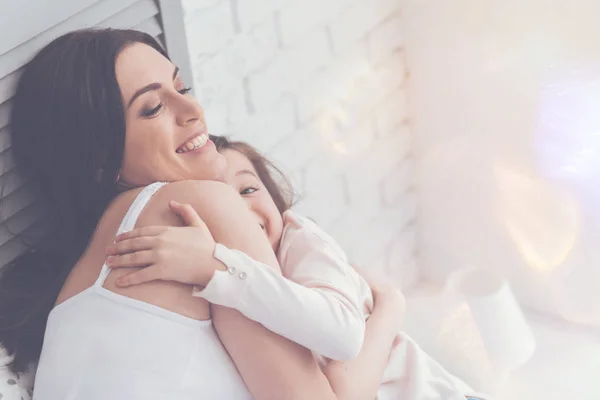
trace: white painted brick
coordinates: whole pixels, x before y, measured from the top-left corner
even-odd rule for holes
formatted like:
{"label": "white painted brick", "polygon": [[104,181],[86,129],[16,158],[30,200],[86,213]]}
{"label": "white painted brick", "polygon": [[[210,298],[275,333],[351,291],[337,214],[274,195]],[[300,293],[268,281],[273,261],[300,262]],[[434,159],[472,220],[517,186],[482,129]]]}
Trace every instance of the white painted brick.
{"label": "white painted brick", "polygon": [[415,262],[416,236],[416,232],[413,226],[409,227],[394,239],[391,244],[387,271],[386,275],[394,278],[401,283],[402,288],[406,288],[416,281],[418,277],[418,271]]}
{"label": "white painted brick", "polygon": [[227,116],[227,134],[234,134],[243,135],[246,137],[250,137],[250,131],[246,130],[240,128],[239,122],[246,120],[250,117],[250,113],[248,112],[247,103],[243,87],[238,86],[233,90],[232,90],[225,104]]}
{"label": "white painted brick", "polygon": [[412,160],[411,157],[404,159],[389,171],[387,175],[384,177],[381,183],[382,197],[382,201],[383,205],[388,206],[396,205],[402,198],[402,197],[407,191],[413,180]]}
{"label": "white painted brick", "polygon": [[322,1],[312,0],[304,0],[296,2],[291,6],[279,11],[277,18],[280,32],[282,33],[281,42],[287,45],[294,43],[302,37],[304,33],[323,23],[325,20],[326,16],[319,12],[319,5],[323,3]]}
{"label": "white painted brick", "polygon": [[413,197],[407,196],[406,201],[396,207],[382,209],[377,215],[373,223],[373,227],[376,227],[380,235],[380,238],[387,243],[391,241],[398,233],[407,229],[407,226],[415,217],[416,210],[414,206]]}
{"label": "white painted brick", "polygon": [[191,56],[209,53],[212,54],[217,52],[230,40],[234,37],[235,33],[231,5],[230,1],[223,1],[215,3],[213,6],[199,9],[193,9],[185,13],[184,16],[189,49]]}
{"label": "white painted brick", "polygon": [[325,147],[321,153],[317,154],[311,162],[306,168],[306,175],[308,180],[314,179],[325,176],[337,175],[341,173],[363,153],[366,149],[370,147],[374,139],[374,131],[372,125],[368,119],[356,119],[353,115],[339,116],[331,115],[327,113],[319,117],[317,124],[319,128],[319,135],[322,139]]}
{"label": "white painted brick", "polygon": [[366,36],[369,31],[375,28],[390,15],[399,9],[400,3],[398,0],[376,0],[374,1],[362,1],[350,7],[332,21],[330,25],[330,29],[334,48],[337,54],[343,52],[357,41]]}
{"label": "white painted brick", "polygon": [[[369,264],[369,268],[371,268],[370,261],[374,260],[383,256],[386,254],[386,248],[388,243],[379,242],[380,238],[379,232],[375,231],[372,227],[366,226],[364,230],[360,230],[356,235],[356,238],[351,245],[348,255],[351,262],[361,265]],[[383,263],[377,266],[378,271],[385,271],[387,266]],[[381,261],[385,262],[385,258]]]}
{"label": "white painted brick", "polygon": [[335,177],[340,176],[344,170],[344,161],[339,153],[333,151],[329,148],[321,149],[315,154],[313,156],[304,168],[306,178],[307,182],[317,182]]}
{"label": "white painted brick", "polygon": [[400,13],[396,13],[392,17],[388,19],[369,34],[367,42],[369,51],[369,59],[374,65],[379,63],[386,59],[395,51],[396,51],[404,45],[405,41],[405,35],[403,23]]}
{"label": "white painted brick", "polygon": [[274,102],[278,101],[279,97],[286,91],[294,91],[300,83],[306,81],[307,77],[326,66],[331,60],[331,55],[328,48],[326,33],[323,29],[316,29],[306,35],[303,41],[278,53],[276,58],[272,60],[270,64],[249,76],[249,86],[253,105],[258,111],[268,110]]}
{"label": "white painted brick", "polygon": [[415,253],[416,243],[416,231],[412,229],[405,229],[393,240],[390,253],[392,261],[398,265],[400,265],[414,257]]}
{"label": "white painted brick", "polygon": [[407,135],[396,135],[377,140],[371,148],[366,149],[362,156],[357,158],[357,162],[350,166],[347,171],[350,198],[353,202],[364,195],[365,190],[371,191],[373,190],[380,194],[379,184],[389,171],[401,160],[406,157],[411,139]]}
{"label": "white painted brick", "polygon": [[234,65],[238,75],[244,76],[270,61],[276,56],[277,48],[277,40],[274,23],[268,20],[260,24],[255,25],[244,34],[237,37],[230,51],[231,56],[228,62]]}
{"label": "white painted brick", "polygon": [[244,96],[242,88],[238,86],[232,86],[226,91],[218,92],[217,95],[209,98],[200,94],[199,101],[203,105],[210,134],[225,135],[229,136],[238,133],[232,126],[231,121],[231,114],[242,115],[246,114]]}
{"label": "white painted brick", "polygon": [[218,134],[216,135],[229,134],[228,129],[227,116],[226,109],[217,105],[213,102],[212,108],[205,109],[205,116],[207,123],[208,129],[211,134]]}
{"label": "white painted brick", "polygon": [[291,6],[284,8],[278,12],[277,18],[280,32],[282,36],[281,41],[286,46],[293,44],[303,39],[305,33],[317,27],[326,25],[327,21],[334,17],[337,12],[351,4],[353,0],[329,0],[325,1],[319,0],[304,0],[294,2]]}
{"label": "white painted brick", "polygon": [[279,10],[283,8],[288,7],[296,2],[298,0],[270,0],[271,5],[274,10]]}
{"label": "white painted brick", "polygon": [[[312,181],[313,186],[306,189],[309,193],[301,200],[295,208],[297,211],[314,219],[322,227],[330,225],[335,220],[341,216],[347,205],[345,191],[345,185],[341,177],[337,177],[326,181],[320,182],[318,186]],[[311,186],[308,181],[306,186]]]}
{"label": "white painted brick", "polygon": [[370,185],[371,181],[363,182],[360,184],[355,181],[348,184],[349,197],[353,208],[352,215],[356,216],[359,220],[368,221],[372,220],[381,210],[381,194],[375,189],[375,185]]}
{"label": "white painted brick", "polygon": [[[203,52],[194,60],[193,67],[196,81],[200,83],[205,94],[207,90],[216,93],[226,90],[231,85],[233,80],[240,79],[250,72],[265,64],[274,57],[277,49],[276,37],[273,25],[265,23],[254,27],[247,34],[237,37],[226,44],[216,53]],[[239,86],[238,80],[235,85]]]}
{"label": "white painted brick", "polygon": [[409,204],[403,204],[396,207],[383,210],[377,213],[376,217],[361,229],[363,239],[353,244],[354,254],[358,257],[369,257],[376,258],[380,253],[388,252],[392,243],[399,233],[406,230],[407,221],[414,218],[414,208]]}
{"label": "white painted brick", "polygon": [[398,131],[400,125],[401,125],[407,121],[409,114],[407,100],[407,94],[405,90],[396,90],[375,108],[377,129],[379,135],[384,136],[394,131]]}
{"label": "white painted brick", "polygon": [[256,25],[268,21],[274,23],[274,14],[275,6],[271,0],[234,0],[235,14],[240,27],[241,31],[244,32]]}
{"label": "white painted brick", "polygon": [[295,205],[296,204],[306,197],[305,182],[304,175],[302,170],[297,170],[293,171],[280,164],[275,164],[284,174],[287,179],[292,186],[294,193],[293,200]]}
{"label": "white painted brick", "polygon": [[316,28],[304,35],[301,41],[292,46],[288,47],[281,52],[280,59],[293,81],[302,82],[308,77],[314,74],[317,70],[322,69],[326,66],[331,63],[332,59],[328,44],[327,33],[324,28]]}
{"label": "white painted brick", "polygon": [[281,141],[268,150],[268,156],[280,163],[285,165],[294,170],[302,168],[317,154],[321,151],[323,144],[320,137],[314,133],[314,126],[309,126],[286,137]]}
{"label": "white painted brick", "polygon": [[185,14],[189,14],[200,10],[215,6],[216,4],[229,2],[231,0],[181,0],[183,9]]}
{"label": "white painted brick", "polygon": [[405,78],[405,71],[404,60],[401,53],[397,52],[391,55],[388,59],[359,80],[356,84],[353,91],[347,93],[347,97],[343,99],[345,105],[350,113],[360,113],[375,107],[379,108],[380,103],[386,107],[388,100],[384,98],[402,90],[401,86]]}
{"label": "white painted brick", "polygon": [[282,64],[276,61],[267,65],[249,76],[247,80],[250,100],[254,110],[259,113],[268,111],[273,104],[286,92],[286,88],[289,84],[290,77],[287,71],[283,68]]}
{"label": "white painted brick", "polygon": [[241,79],[237,79],[229,74],[227,70],[220,67],[225,58],[218,55],[211,57],[207,56],[202,58],[198,58],[193,65],[194,85],[194,92],[196,96],[205,109],[209,109],[214,108],[214,104],[223,103],[231,96],[231,92],[239,89],[241,85]]}
{"label": "white painted brick", "polygon": [[265,154],[271,152],[277,144],[283,141],[287,137],[291,137],[296,133],[295,120],[295,107],[294,98],[287,96],[282,98],[267,112],[258,114],[246,115],[242,113],[239,115],[229,115],[229,122],[233,132],[253,144],[258,149]]}
{"label": "white painted brick", "polygon": [[361,77],[369,74],[369,64],[366,55],[366,47],[364,42],[359,43],[344,56],[339,59],[327,69],[307,82],[306,87],[299,90],[298,97],[298,118],[301,123],[308,121],[320,112],[331,112],[331,107],[336,108],[338,99],[353,97],[354,86],[356,81]]}
{"label": "white painted brick", "polygon": [[350,255],[358,261],[374,259],[380,255],[387,252],[392,241],[402,230],[405,224],[406,214],[406,210],[402,207],[394,207],[396,208],[382,210],[378,211],[376,215],[362,224],[358,225],[355,238],[351,245]]}
{"label": "white painted brick", "polygon": [[[232,109],[236,109],[240,112],[246,112],[246,108],[242,84],[242,80],[228,75],[224,72],[215,67],[214,63],[196,68],[194,89],[195,95],[200,103],[204,108],[207,120],[212,133],[219,134],[229,134],[229,115]],[[218,117],[219,122],[215,121]]]}
{"label": "white painted brick", "polygon": [[379,194],[375,191],[365,191],[363,196],[359,199],[353,199],[351,203],[341,212],[341,216],[326,226],[326,230],[339,242],[346,251],[350,251],[353,245],[363,238],[362,233],[364,230],[377,214],[380,208],[380,199]]}

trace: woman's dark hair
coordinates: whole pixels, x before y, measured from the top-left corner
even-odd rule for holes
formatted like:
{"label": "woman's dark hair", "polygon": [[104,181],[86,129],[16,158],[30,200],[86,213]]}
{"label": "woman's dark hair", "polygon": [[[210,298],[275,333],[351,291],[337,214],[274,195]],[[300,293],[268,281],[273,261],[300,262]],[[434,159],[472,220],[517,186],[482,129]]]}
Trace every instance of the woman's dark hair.
{"label": "woman's dark hair", "polygon": [[[224,136],[211,135],[211,139],[215,144],[218,151],[228,149],[237,151],[248,158],[257,172],[260,179],[277,206],[279,212],[283,214],[286,210],[290,209],[294,202],[294,193],[292,185],[280,169],[279,169],[270,161],[252,146],[244,142],[238,141],[232,141]],[[277,180],[272,176],[277,175]]]}
{"label": "woman's dark hair", "polygon": [[86,248],[99,220],[107,206],[117,193],[115,181],[122,162],[125,140],[125,115],[115,69],[116,58],[125,47],[134,43],[142,43],[152,47],[166,57],[165,51],[154,38],[147,34],[132,30],[102,29],[89,29],[68,33],[56,39],[40,51],[26,66],[17,86],[12,109],[11,122],[12,151],[18,171],[30,184],[37,199],[43,203],[45,214],[50,220],[50,233],[35,244],[29,243],[29,250],[2,269],[0,276],[0,342],[13,357],[11,369],[16,372],[23,371],[39,358],[47,319],[67,276]]}

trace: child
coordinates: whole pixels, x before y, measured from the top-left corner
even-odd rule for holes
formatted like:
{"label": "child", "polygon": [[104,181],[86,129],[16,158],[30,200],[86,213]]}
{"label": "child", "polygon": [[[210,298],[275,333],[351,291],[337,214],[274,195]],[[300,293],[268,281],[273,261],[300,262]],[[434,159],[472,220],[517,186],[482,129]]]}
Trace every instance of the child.
{"label": "child", "polygon": [[[365,322],[373,311],[374,299],[370,285],[349,264],[345,254],[333,240],[314,223],[290,210],[291,196],[277,184],[271,175],[271,171],[277,171],[273,165],[248,144],[230,141],[222,137],[212,137],[218,149],[227,159],[228,165],[224,181],[235,188],[246,202],[264,231],[277,256],[283,276],[239,251],[229,249],[219,244],[214,244],[214,257],[226,265],[227,271],[216,271],[206,288],[194,288],[193,295],[205,298],[212,303],[234,308],[273,331],[313,351],[333,389],[340,398],[357,395],[356,377],[351,372],[358,362],[368,363],[369,357],[347,363],[342,362],[355,359],[361,351],[365,333]],[[427,355],[405,334],[396,335],[400,324],[394,321],[392,334],[387,336],[387,343],[379,343],[389,355],[388,367],[384,371],[378,399],[464,399],[475,394],[461,381],[447,372]],[[198,215],[189,215],[191,207],[174,205],[173,209],[189,222]],[[118,243],[138,234],[134,232],[117,238]],[[113,259],[110,266],[116,268],[120,265]],[[173,259],[172,269],[179,264]],[[397,347],[392,351],[393,341]],[[204,236],[201,240],[212,240]]]}

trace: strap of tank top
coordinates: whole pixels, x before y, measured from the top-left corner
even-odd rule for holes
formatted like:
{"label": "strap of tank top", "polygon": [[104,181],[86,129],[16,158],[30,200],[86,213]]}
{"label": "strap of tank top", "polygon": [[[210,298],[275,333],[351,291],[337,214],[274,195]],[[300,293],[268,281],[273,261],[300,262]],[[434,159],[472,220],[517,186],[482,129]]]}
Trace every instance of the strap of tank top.
{"label": "strap of tank top", "polygon": [[[149,185],[142,189],[133,202],[125,215],[121,223],[117,232],[117,235],[133,230],[134,227],[141,212],[152,197],[160,188],[166,184],[165,182],[156,182],[150,185]],[[95,283],[95,286],[103,286],[106,279],[110,273],[110,269],[105,263],[102,267],[101,271]]]}

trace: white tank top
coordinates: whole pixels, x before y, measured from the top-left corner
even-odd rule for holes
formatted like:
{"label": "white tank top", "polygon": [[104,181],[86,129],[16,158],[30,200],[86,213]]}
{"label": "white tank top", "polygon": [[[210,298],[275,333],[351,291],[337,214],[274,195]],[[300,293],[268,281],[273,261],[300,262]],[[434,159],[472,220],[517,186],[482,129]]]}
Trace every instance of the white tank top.
{"label": "white tank top", "polygon": [[[49,315],[42,352],[36,375],[34,390],[34,400],[145,400],[252,399],[234,365],[220,341],[210,320],[199,321],[153,305],[117,294],[102,287],[110,271],[105,263],[94,285],[56,306]],[[132,204],[121,224],[118,233],[132,230],[140,213],[151,197],[165,183],[155,183],[143,189]]]}

